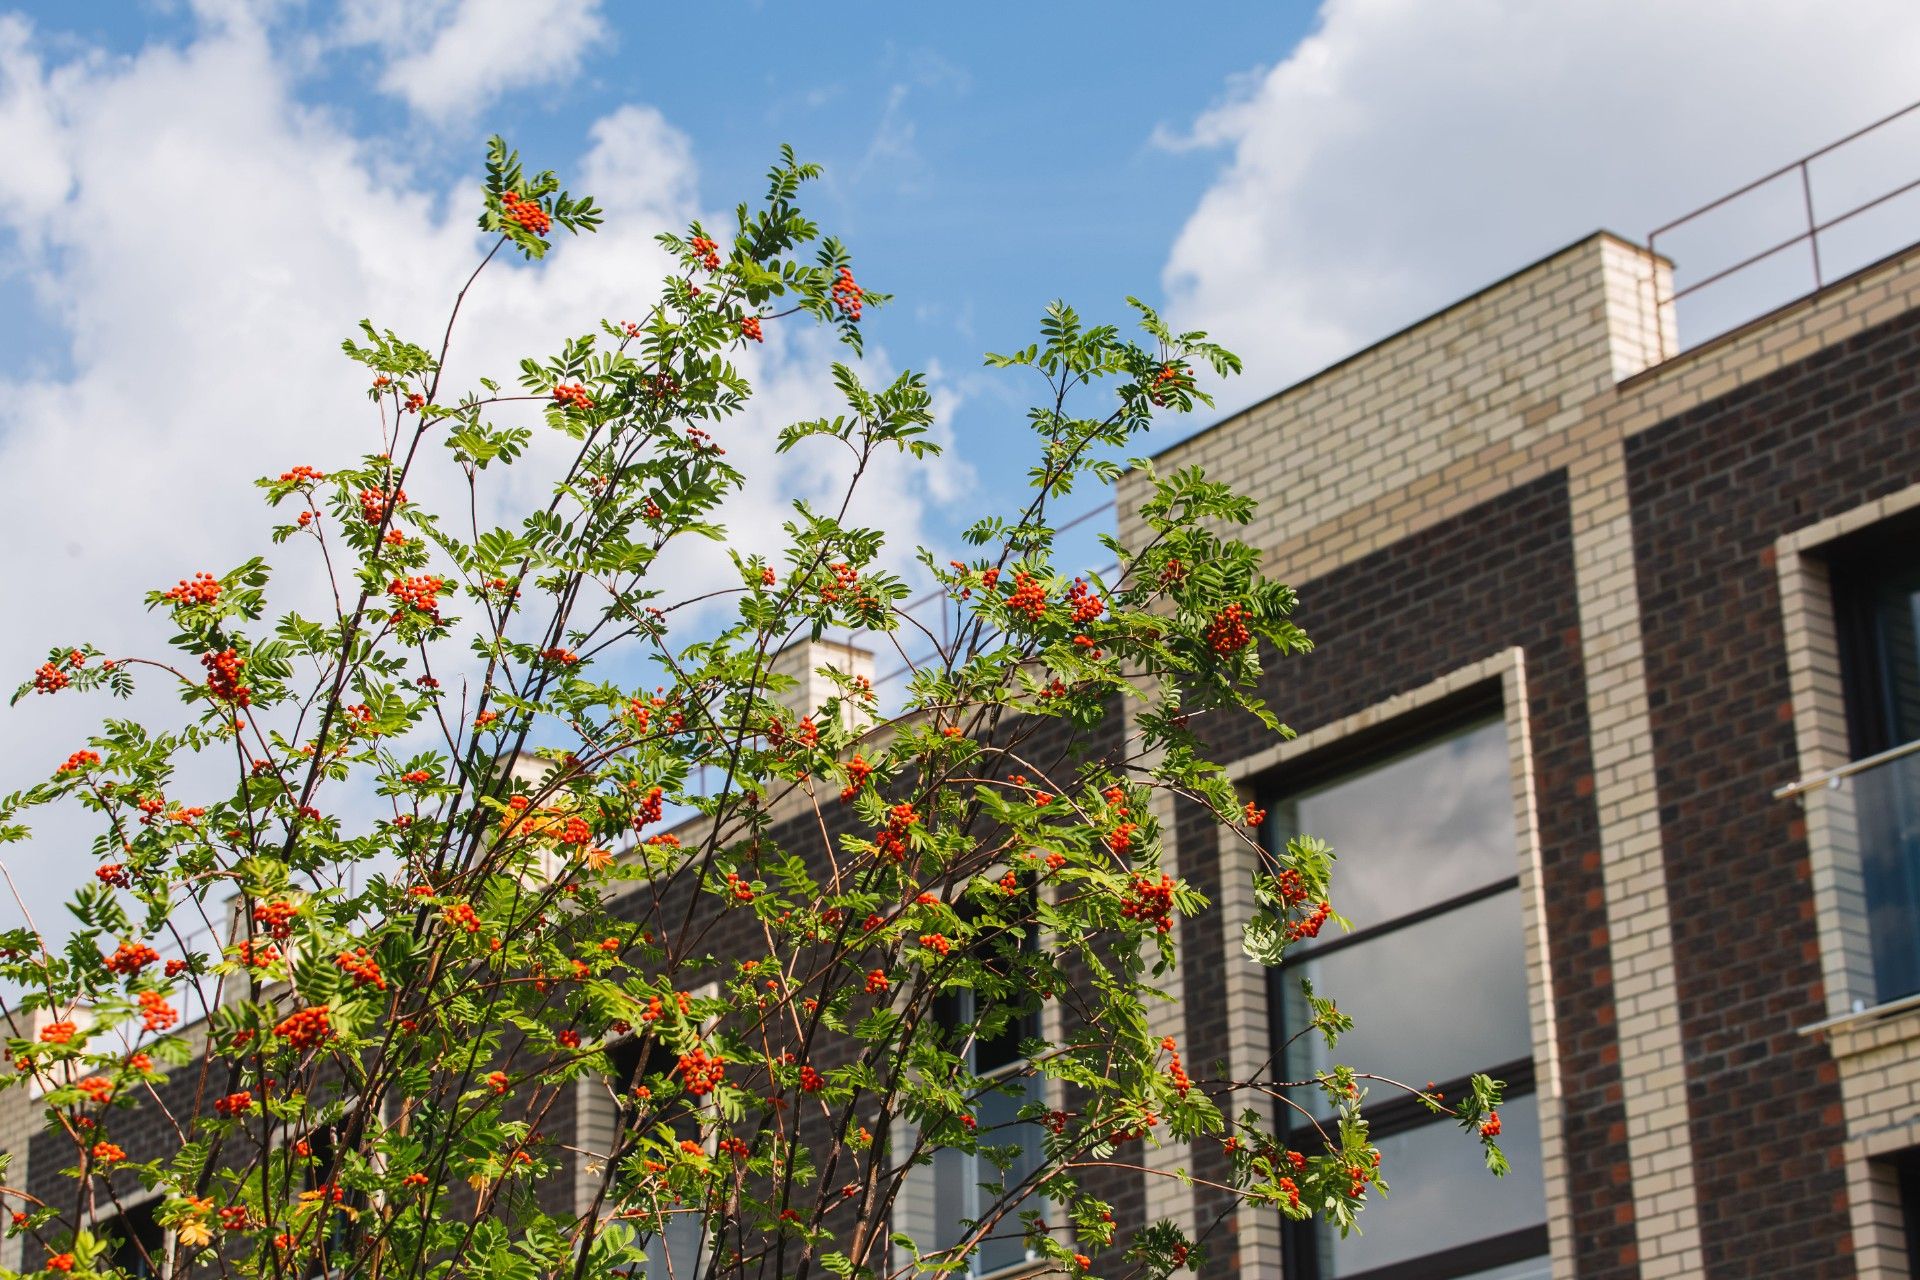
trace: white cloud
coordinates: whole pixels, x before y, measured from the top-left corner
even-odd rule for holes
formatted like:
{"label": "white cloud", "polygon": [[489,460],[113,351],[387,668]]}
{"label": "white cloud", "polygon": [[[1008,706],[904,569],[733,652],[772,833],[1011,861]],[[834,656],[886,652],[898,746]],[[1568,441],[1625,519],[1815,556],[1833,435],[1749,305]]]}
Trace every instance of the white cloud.
{"label": "white cloud", "polygon": [[[1317,30],[1277,66],[1229,85],[1228,98],[1182,133],[1160,132],[1165,147],[1230,147],[1230,155],[1174,243],[1163,274],[1174,317],[1211,330],[1250,361],[1230,400],[1261,396],[1601,226],[1633,237],[1911,100],[1920,53],[1920,10],[1904,0],[1813,6],[1794,0],[1610,0],[1606,3],[1540,4],[1529,0],[1325,0]],[[1673,245],[1683,270],[1702,264],[1741,234],[1759,233],[1770,212],[1734,210],[1710,235]],[[1879,177],[1890,188],[1920,171],[1887,167]]]}
{"label": "white cloud", "polygon": [[[35,46],[24,23],[0,18],[0,121],[12,155],[40,158],[0,169],[0,234],[21,244],[22,274],[68,351],[65,374],[0,373],[0,546],[6,546],[11,625],[0,631],[0,672],[23,679],[51,645],[90,639],[115,654],[158,652],[166,630],[137,608],[141,593],[201,569],[220,571],[265,548],[268,517],[250,481],[302,462],[327,469],[378,447],[361,371],[337,351],[360,317],[436,346],[450,300],[484,248],[475,228],[479,163],[455,191],[430,190],[392,167],[391,157],[293,96],[294,79],[259,26],[240,21],[213,23],[188,42],[114,59],[84,51],[60,62]],[[609,222],[592,237],[558,236],[558,249],[539,267],[497,263],[469,295],[448,367],[455,387],[488,373],[511,386],[520,356],[545,352],[605,319],[642,318],[669,261],[652,237],[701,213],[689,140],[652,108],[625,105],[594,123],[583,158],[533,156],[600,200]],[[768,344],[747,354],[755,407],[717,434],[755,484],[726,510],[733,548],[772,553],[790,496],[826,499],[845,472],[844,456],[827,447],[774,457],[773,436],[784,422],[835,410],[822,339],[787,322],[768,326]],[[119,704],[64,695],[30,698],[11,711],[0,741],[0,792],[43,777]],[[2,851],[44,926],[60,924],[53,905],[87,868],[84,822],[42,822],[30,849]],[[950,500],[955,477],[887,463],[863,512],[910,542],[930,502]],[[538,459],[514,469],[482,520],[505,520],[547,496]],[[315,566],[296,542],[280,552],[276,607],[319,596]],[[726,549],[711,545],[678,560],[665,588],[710,586]],[[436,451],[408,492],[430,501],[454,490],[453,470]],[[141,709],[170,722],[173,695],[153,681]]]}
{"label": "white cloud", "polygon": [[556,82],[576,71],[585,53],[608,37],[599,0],[347,0],[338,30],[345,43],[378,45],[390,55],[379,86],[431,120],[448,121],[470,116],[489,102],[510,91]]}

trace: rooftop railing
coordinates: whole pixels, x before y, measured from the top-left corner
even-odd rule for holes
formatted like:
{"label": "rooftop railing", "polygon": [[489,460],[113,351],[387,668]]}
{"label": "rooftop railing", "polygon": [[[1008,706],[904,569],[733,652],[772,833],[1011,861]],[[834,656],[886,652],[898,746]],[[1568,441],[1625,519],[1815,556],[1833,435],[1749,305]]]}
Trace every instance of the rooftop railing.
{"label": "rooftop railing", "polygon": [[[1656,315],[1681,307],[1688,341],[1662,353],[1663,358],[1727,331],[1774,308],[1815,293],[1848,274],[1920,239],[1920,105],[1918,100],[1655,229],[1647,237],[1648,250],[1675,258],[1677,281],[1687,281],[1656,302]],[[1703,275],[1688,279],[1685,271],[1695,260],[1709,264]],[[1889,188],[1886,173],[1917,175]]]}

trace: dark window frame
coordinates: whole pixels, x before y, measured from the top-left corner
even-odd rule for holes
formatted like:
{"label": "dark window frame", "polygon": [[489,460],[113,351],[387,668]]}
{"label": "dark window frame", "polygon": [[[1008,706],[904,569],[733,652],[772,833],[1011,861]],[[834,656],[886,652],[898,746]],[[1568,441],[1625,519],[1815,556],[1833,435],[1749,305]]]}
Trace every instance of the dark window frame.
{"label": "dark window frame", "polygon": [[[1291,797],[1366,770],[1478,725],[1506,721],[1502,682],[1491,679],[1377,727],[1351,735],[1314,753],[1299,765],[1260,780],[1260,805],[1276,813]],[[1549,1249],[1548,1225],[1543,1223],[1346,1276],[1340,1280],[1446,1280],[1545,1255]],[[1289,961],[1317,958],[1351,948],[1519,888],[1520,876],[1515,872],[1355,931],[1290,949]],[[1433,1114],[1413,1097],[1397,1096],[1362,1108],[1372,1138],[1388,1138],[1447,1121],[1449,1117]],[[1313,1223],[1290,1224],[1283,1234],[1283,1271],[1288,1277],[1309,1280],[1322,1274]],[[1282,1014],[1288,987],[1285,964],[1267,969],[1271,1062],[1283,1071],[1290,1035]],[[1532,1057],[1482,1067],[1479,1072],[1505,1081],[1508,1100],[1538,1094],[1538,1077]],[[1306,1122],[1294,1123],[1292,1109],[1278,1103],[1283,1137],[1311,1128]],[[1470,1076],[1435,1083],[1440,1092],[1455,1097],[1468,1088]],[[1275,825],[1262,828],[1263,852],[1271,858],[1274,843],[1287,838]]]}

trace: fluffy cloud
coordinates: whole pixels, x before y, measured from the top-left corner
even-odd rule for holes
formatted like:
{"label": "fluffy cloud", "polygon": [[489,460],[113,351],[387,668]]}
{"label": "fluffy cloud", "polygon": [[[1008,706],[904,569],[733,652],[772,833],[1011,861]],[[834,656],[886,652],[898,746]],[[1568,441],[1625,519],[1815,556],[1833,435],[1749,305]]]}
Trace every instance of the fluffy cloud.
{"label": "fluffy cloud", "polygon": [[503,93],[559,80],[578,69],[583,52],[607,36],[598,0],[347,0],[339,32],[348,43],[379,45],[396,53],[384,69],[380,86],[429,119],[445,121],[467,116]]}
{"label": "fluffy cloud", "polygon": [[[1609,0],[1605,3],[1541,4],[1525,0],[1325,0],[1316,31],[1276,66],[1235,80],[1222,103],[1162,146],[1228,149],[1228,159],[1174,243],[1163,276],[1177,318],[1210,329],[1250,359],[1239,393],[1265,394],[1600,226],[1640,239],[1649,229],[1909,101],[1920,50],[1920,10],[1902,0],[1811,6],[1792,0]],[[1760,195],[1672,249],[1683,271],[1722,264],[1796,229],[1798,187]],[[1815,180],[1851,190],[1855,179],[1836,157]],[[1878,172],[1883,190],[1915,176],[1909,160]],[[1714,318],[1682,309],[1683,334]],[[1880,251],[1912,238],[1903,228]]]}
{"label": "fluffy cloud", "polygon": [[[222,570],[264,546],[268,518],[249,482],[301,462],[326,468],[378,447],[362,374],[337,349],[362,315],[424,344],[437,344],[451,298],[485,248],[475,228],[477,181],[447,192],[425,188],[326,113],[302,104],[267,32],[243,15],[211,23],[190,41],[115,60],[85,51],[56,61],[18,20],[0,19],[0,125],[15,161],[0,172],[0,235],[20,245],[18,269],[66,355],[59,374],[0,373],[0,546],[7,546],[11,625],[0,632],[0,671],[19,679],[55,644],[88,639],[115,653],[156,652],[165,629],[134,606],[140,594],[199,569]],[[641,318],[668,263],[652,236],[698,215],[696,166],[687,139],[651,107],[623,106],[593,124],[580,160],[540,156],[601,200],[609,222],[597,236],[569,238],[539,267],[497,262],[468,297],[448,366],[455,387],[488,373],[510,384],[522,355],[547,351],[605,318]],[[748,357],[756,407],[722,432],[731,457],[757,481],[727,512],[734,548],[773,551],[788,497],[828,500],[846,468],[830,447],[773,455],[779,425],[836,409],[820,337],[779,324]],[[64,696],[27,698],[0,734],[0,791],[42,777],[116,705]],[[58,924],[51,906],[85,869],[85,825],[53,821],[6,858],[44,926]],[[887,463],[863,513],[911,540],[929,502],[950,500],[955,477]],[[298,541],[281,551],[278,603],[318,598],[322,587]],[[537,460],[513,471],[483,521],[545,499]],[[666,589],[708,587],[724,566],[724,548],[710,546],[675,562]],[[430,500],[453,490],[452,468],[435,457],[410,493]],[[142,708],[165,716],[172,696],[156,686]]]}

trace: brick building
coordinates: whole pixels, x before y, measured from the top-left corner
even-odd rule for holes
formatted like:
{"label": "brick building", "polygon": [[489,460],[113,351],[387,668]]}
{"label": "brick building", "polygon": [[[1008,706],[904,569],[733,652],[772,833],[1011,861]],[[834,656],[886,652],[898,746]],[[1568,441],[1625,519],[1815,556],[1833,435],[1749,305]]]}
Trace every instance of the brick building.
{"label": "brick building", "polygon": [[[1210,731],[1250,799],[1343,850],[1335,897],[1357,928],[1291,960],[1360,1021],[1339,1057],[1420,1084],[1489,1069],[1514,1085],[1505,1128],[1515,1172],[1501,1184],[1474,1173],[1475,1153],[1418,1110],[1379,1106],[1374,1134],[1403,1180],[1357,1240],[1285,1232],[1270,1215],[1227,1214],[1231,1275],[1407,1277],[1909,1276],[1920,1148],[1920,755],[1900,754],[1920,733],[1920,248],[1894,255],[1698,347],[1674,355],[1671,264],[1624,239],[1597,233],[1160,454],[1159,467],[1199,465],[1262,500],[1250,538],[1298,592],[1315,653],[1273,664],[1264,694],[1300,735],[1278,746],[1241,724]],[[1191,815],[1166,812],[1180,865],[1223,909],[1187,928],[1182,1005],[1166,1010],[1166,1030],[1244,1078],[1278,1055],[1294,1077],[1325,1062],[1288,1039],[1289,983],[1237,955],[1237,928],[1251,912],[1248,856]],[[1147,1186],[1147,1211],[1204,1226],[1226,1207],[1171,1178]],[[1162,1165],[1218,1172],[1217,1154],[1164,1150]],[[1130,476],[1118,504],[1123,524],[1143,482]]]}
{"label": "brick building", "polygon": [[[1113,1176],[1106,1193],[1132,1222],[1169,1217],[1209,1233],[1213,1275],[1380,1280],[1906,1276],[1920,1272],[1908,1239],[1920,1217],[1920,751],[1920,596],[1920,246],[1884,259],[1700,346],[1677,350],[1669,262],[1604,232],[1573,244],[1162,453],[1159,467],[1199,465],[1261,500],[1249,537],[1298,593],[1315,652],[1271,665],[1264,695],[1299,734],[1283,744],[1236,722],[1210,726],[1211,744],[1281,834],[1294,827],[1329,838],[1340,852],[1337,906],[1357,927],[1291,959],[1360,1021],[1340,1059],[1444,1089],[1478,1069],[1507,1079],[1508,1179],[1487,1179],[1471,1143],[1382,1092],[1373,1119],[1395,1194],[1364,1214],[1365,1235],[1342,1242],[1233,1208],[1182,1178]],[[1176,863],[1217,905],[1185,928],[1178,990],[1159,1018],[1192,1059],[1253,1077],[1275,1056],[1294,1075],[1326,1064],[1289,1035],[1291,973],[1263,971],[1240,953],[1238,931],[1252,911],[1249,856],[1196,812],[1158,813]],[[0,1141],[29,1185],[56,1175],[36,1154],[27,1111],[0,1107]],[[1220,1173],[1218,1146],[1151,1150],[1159,1172]],[[584,1087],[573,1121],[585,1147],[613,1121]],[[1131,475],[1118,494],[1123,536],[1145,481]],[[542,1194],[585,1196],[584,1181]]]}

